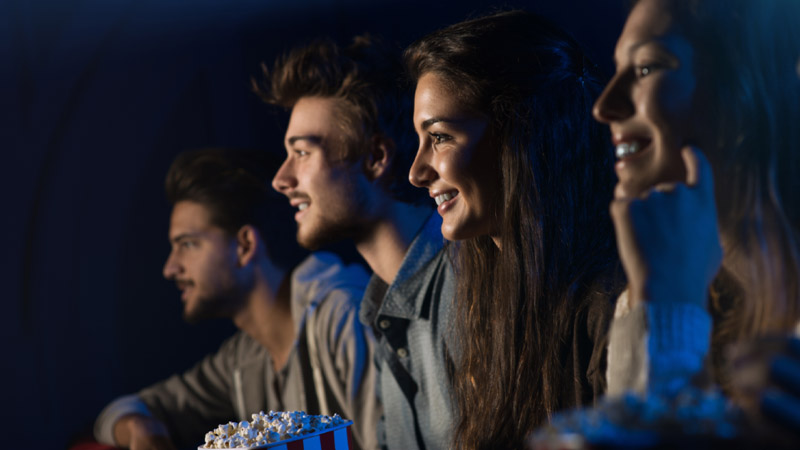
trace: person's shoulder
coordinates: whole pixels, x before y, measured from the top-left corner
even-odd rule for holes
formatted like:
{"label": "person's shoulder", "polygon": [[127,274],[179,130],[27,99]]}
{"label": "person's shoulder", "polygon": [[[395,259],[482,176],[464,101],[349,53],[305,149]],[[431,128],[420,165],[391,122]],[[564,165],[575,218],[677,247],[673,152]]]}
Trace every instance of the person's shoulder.
{"label": "person's shoulder", "polygon": [[584,322],[589,334],[606,333],[609,327],[614,314],[614,311],[617,300],[624,290],[625,286],[616,274],[606,275],[597,277],[583,289],[582,310],[580,315]]}
{"label": "person's shoulder", "polygon": [[234,334],[224,340],[220,347],[220,350],[227,350],[231,348],[245,347],[251,345],[255,340],[241,330],[237,330]]}
{"label": "person's shoulder", "polygon": [[228,364],[232,366],[240,366],[245,365],[254,360],[260,360],[264,358],[266,354],[266,349],[257,341],[246,333],[240,330],[223,342],[216,354],[216,356],[228,359]]}
{"label": "person's shoulder", "polygon": [[369,275],[365,269],[359,264],[355,263],[351,264],[345,264],[337,254],[321,251],[312,253],[300,264],[294,270],[292,276],[295,283],[303,283],[307,284],[312,283],[331,287],[346,286],[357,286],[363,288],[367,283],[369,279]]}
{"label": "person's shoulder", "polygon": [[352,314],[357,314],[370,276],[359,263],[346,264],[335,254],[327,252],[315,252],[304,261],[298,268],[293,276],[293,308],[298,308],[297,315],[302,310],[308,312],[309,306],[312,313],[327,322],[336,322]]}
{"label": "person's shoulder", "polygon": [[616,303],[619,293],[602,290],[593,290],[588,292],[586,302],[587,316],[591,318],[596,317],[609,318],[613,316],[614,307]]}

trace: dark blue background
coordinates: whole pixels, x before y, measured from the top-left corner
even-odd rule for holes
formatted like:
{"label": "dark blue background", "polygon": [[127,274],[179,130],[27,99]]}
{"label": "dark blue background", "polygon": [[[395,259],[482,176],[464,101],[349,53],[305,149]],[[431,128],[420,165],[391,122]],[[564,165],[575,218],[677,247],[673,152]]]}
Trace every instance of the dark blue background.
{"label": "dark blue background", "polygon": [[70,438],[88,427],[105,402],[188,367],[234,331],[231,324],[220,320],[193,326],[182,323],[178,292],[160,274],[168,252],[167,233],[169,208],[163,196],[163,178],[173,157],[182,150],[210,146],[254,147],[282,153],[284,117],[269,110],[250,92],[249,78],[258,74],[261,60],[271,64],[280,51],[311,38],[327,35],[342,40],[367,30],[403,47],[430,30],[502,7],[515,6],[542,13],[561,24],[587,46],[588,52],[609,74],[613,45],[624,21],[623,0],[520,1],[497,4],[468,0],[458,2],[333,0],[262,1],[246,0],[2,0],[0,6],[0,115],[2,226],[0,335],[3,345],[1,374],[3,444],[48,449],[65,447]]}

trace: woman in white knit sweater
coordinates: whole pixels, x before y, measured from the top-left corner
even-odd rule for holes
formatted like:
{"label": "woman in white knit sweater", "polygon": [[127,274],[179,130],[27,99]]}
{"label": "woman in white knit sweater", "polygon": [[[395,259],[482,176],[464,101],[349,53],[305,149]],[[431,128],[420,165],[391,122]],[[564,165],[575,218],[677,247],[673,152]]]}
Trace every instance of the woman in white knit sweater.
{"label": "woman in white knit sweater", "polygon": [[[620,254],[630,286],[618,303],[610,339],[608,373],[609,395],[629,390],[671,394],[683,389],[691,377],[707,367],[713,380],[731,395],[731,372],[723,348],[766,335],[792,333],[800,318],[800,76],[800,2],[789,0],[639,0],[632,9],[614,52],[618,70],[593,108],[596,119],[609,125],[619,158],[615,167],[619,180],[611,208]],[[774,381],[788,388],[782,395],[763,397],[761,406],[779,418],[800,424],[799,394],[800,366],[794,358],[783,358],[787,362]]]}

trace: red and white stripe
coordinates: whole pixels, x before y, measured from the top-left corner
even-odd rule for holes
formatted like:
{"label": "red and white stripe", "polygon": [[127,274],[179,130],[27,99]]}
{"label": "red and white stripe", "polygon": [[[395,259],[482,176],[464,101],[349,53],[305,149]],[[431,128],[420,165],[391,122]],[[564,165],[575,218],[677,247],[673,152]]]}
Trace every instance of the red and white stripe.
{"label": "red and white stripe", "polygon": [[278,443],[272,444],[269,448],[275,450],[351,450],[352,434],[351,427],[347,426],[325,432],[321,434],[313,436],[309,436],[302,439],[294,440],[283,443]]}

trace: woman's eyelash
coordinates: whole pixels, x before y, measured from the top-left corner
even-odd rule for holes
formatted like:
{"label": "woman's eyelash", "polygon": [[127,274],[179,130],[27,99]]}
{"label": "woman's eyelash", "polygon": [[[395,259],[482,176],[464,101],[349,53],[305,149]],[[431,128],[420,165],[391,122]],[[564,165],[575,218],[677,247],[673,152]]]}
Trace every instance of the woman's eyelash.
{"label": "woman's eyelash", "polygon": [[646,76],[652,73],[653,69],[652,65],[637,65],[634,69],[637,77],[641,78]]}
{"label": "woman's eyelash", "polygon": [[445,134],[437,133],[430,133],[428,134],[432,137],[435,144],[441,143],[447,141],[451,139],[451,136]]}
{"label": "woman's eyelash", "polygon": [[639,64],[634,66],[635,75],[639,78],[645,77],[652,74],[653,72],[662,68],[665,64],[658,63],[652,62],[654,63]]}

